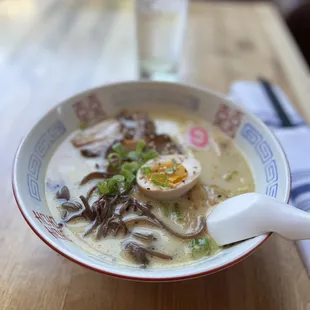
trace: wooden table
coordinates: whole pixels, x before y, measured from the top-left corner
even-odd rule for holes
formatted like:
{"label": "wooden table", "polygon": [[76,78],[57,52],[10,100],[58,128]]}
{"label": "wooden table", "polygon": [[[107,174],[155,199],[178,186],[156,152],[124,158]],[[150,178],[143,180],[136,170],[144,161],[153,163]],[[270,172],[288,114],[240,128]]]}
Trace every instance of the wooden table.
{"label": "wooden table", "polygon": [[[38,118],[59,101],[79,91],[105,83],[136,78],[133,20],[130,2],[111,0],[36,0],[2,1],[0,3],[0,71],[1,81],[0,122],[1,126],[0,139],[1,158],[0,175],[1,206],[0,213],[0,306],[2,310],[24,309],[28,310],[55,309],[221,309],[307,310],[310,306],[310,282],[293,243],[274,236],[250,257],[228,270],[201,279],[169,284],[150,284],[129,282],[112,278],[90,271],[72,263],[49,248],[35,236],[19,214],[12,195],[10,170],[14,153],[20,140]],[[218,91],[227,92],[230,83],[237,79],[253,80],[259,76],[263,76],[279,84],[306,119],[310,122],[310,84],[309,73],[293,42],[275,9],[268,4],[204,3],[195,2],[191,4],[182,70],[182,80],[208,86]]]}

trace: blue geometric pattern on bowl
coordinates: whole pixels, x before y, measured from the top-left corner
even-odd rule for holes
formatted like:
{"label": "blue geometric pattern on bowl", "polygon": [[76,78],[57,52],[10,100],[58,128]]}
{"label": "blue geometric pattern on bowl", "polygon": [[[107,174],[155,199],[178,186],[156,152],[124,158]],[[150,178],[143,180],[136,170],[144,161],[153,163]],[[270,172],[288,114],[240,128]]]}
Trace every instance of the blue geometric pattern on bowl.
{"label": "blue geometric pattern on bowl", "polygon": [[40,171],[42,164],[42,160],[45,156],[54,142],[66,132],[66,128],[64,124],[58,119],[52,126],[50,126],[47,130],[40,138],[37,142],[34,148],[34,152],[31,155],[29,160],[28,167],[27,180],[29,193],[31,197],[41,202],[41,199],[38,182]]}
{"label": "blue geometric pattern on bowl", "polygon": [[264,138],[260,132],[252,125],[249,123],[245,123],[241,130],[241,135],[248,143],[252,145],[256,152],[259,156],[262,164],[264,167],[266,182],[266,189],[265,193],[270,196],[275,197],[277,196],[278,184],[278,170],[276,161],[275,161],[273,153],[268,143]]}

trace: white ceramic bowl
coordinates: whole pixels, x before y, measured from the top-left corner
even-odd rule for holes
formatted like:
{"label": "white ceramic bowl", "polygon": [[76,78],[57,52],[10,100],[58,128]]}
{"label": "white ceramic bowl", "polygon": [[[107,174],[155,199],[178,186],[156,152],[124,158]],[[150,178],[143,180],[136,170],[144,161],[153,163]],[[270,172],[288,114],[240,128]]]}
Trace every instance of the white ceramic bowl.
{"label": "white ceramic bowl", "polygon": [[46,114],[32,129],[21,143],[16,155],[13,171],[13,188],[16,201],[23,216],[34,232],[48,245],[56,251],[71,260],[81,265],[105,274],[116,276],[121,278],[145,281],[169,281],[193,278],[215,272],[231,266],[248,256],[259,246],[268,239],[269,235],[264,235],[256,237],[224,250],[217,255],[208,259],[182,267],[156,270],[131,267],[108,263],[84,251],[65,237],[57,226],[47,206],[44,191],[44,184],[46,169],[53,153],[67,135],[78,128],[81,121],[93,122],[102,117],[114,115],[124,108],[136,108],[154,105],[162,109],[172,108],[185,113],[193,113],[219,127],[222,131],[231,136],[243,152],[252,170],[257,192],[272,196],[283,202],[287,202],[290,190],[290,175],[288,163],[281,147],[269,129],[258,119],[225,97],[205,89],[186,85],[155,82],[129,82],[105,86],[90,90],[64,101]]}

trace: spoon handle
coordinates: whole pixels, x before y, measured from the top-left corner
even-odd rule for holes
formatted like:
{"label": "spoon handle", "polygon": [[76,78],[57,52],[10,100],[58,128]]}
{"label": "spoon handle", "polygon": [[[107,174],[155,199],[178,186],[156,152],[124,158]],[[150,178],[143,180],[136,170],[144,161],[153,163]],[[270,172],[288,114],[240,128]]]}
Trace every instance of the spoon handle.
{"label": "spoon handle", "polygon": [[310,239],[310,214],[304,211],[300,210],[285,203],[280,202],[274,199],[264,195],[260,195],[259,201],[264,207],[266,216],[264,220],[261,224],[266,232],[270,231],[275,232],[280,235],[287,239],[293,240]]}
{"label": "spoon handle", "polygon": [[209,235],[220,245],[224,245],[243,240],[256,236],[271,232],[275,232],[285,238],[292,240],[310,239],[310,214],[304,211],[300,210],[285,203],[277,201],[276,199],[259,193],[248,193],[233,197],[222,202],[211,212],[206,221]]}

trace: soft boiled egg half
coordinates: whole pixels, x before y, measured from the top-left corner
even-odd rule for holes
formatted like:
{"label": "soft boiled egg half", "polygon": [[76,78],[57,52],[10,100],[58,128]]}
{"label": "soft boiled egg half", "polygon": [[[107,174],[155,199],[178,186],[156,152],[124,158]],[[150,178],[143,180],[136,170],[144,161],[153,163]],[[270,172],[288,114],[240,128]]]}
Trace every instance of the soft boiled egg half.
{"label": "soft boiled egg half", "polygon": [[201,165],[195,158],[177,154],[175,155],[167,155],[159,156],[143,165],[138,171],[137,176],[137,183],[141,191],[146,195],[152,198],[160,200],[166,200],[178,198],[190,190],[196,183],[201,173]]}

